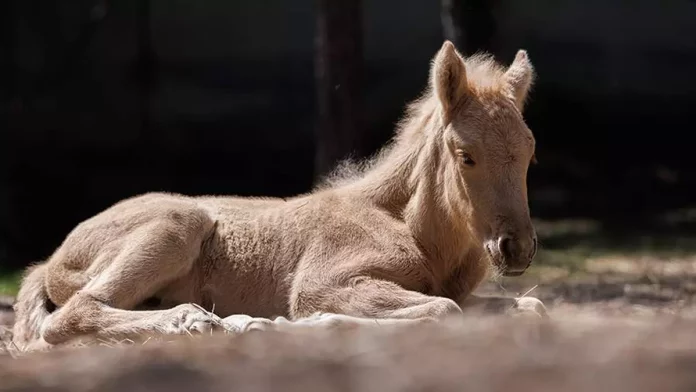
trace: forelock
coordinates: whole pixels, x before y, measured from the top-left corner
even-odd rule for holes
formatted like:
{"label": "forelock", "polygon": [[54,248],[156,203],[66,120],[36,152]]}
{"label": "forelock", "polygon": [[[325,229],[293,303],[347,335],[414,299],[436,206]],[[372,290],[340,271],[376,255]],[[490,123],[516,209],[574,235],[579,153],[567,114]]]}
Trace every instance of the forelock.
{"label": "forelock", "polygon": [[467,79],[470,87],[473,92],[502,92],[505,87],[505,69],[501,64],[497,63],[491,54],[477,53],[464,59],[466,70]]}

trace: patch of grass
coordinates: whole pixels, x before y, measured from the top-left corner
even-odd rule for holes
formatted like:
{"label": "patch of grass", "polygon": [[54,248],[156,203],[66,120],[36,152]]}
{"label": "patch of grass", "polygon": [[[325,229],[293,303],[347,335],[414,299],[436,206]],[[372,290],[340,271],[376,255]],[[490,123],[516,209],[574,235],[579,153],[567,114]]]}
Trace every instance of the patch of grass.
{"label": "patch of grass", "polygon": [[15,296],[18,292],[21,279],[22,272],[20,271],[9,272],[5,271],[0,271],[0,295]]}
{"label": "patch of grass", "polygon": [[617,258],[638,260],[646,256],[657,263],[674,260],[696,257],[696,230],[692,227],[674,227],[630,228],[620,229],[603,227],[598,221],[565,220],[556,222],[542,221],[535,222],[539,238],[540,247],[534,265],[529,272],[541,275],[548,270],[553,270],[558,275],[558,271],[564,271],[567,276],[580,276],[588,272],[586,267],[588,260],[601,258],[606,259]]}

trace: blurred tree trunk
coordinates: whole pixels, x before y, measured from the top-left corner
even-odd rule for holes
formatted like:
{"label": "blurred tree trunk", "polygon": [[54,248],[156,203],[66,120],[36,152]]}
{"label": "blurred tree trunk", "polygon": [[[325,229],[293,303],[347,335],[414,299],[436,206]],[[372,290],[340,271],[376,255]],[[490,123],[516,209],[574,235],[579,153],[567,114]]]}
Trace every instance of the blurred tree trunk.
{"label": "blurred tree trunk", "polygon": [[495,19],[492,10],[494,0],[441,0],[441,17],[445,39],[451,40],[462,54],[470,55],[478,51],[482,51],[495,52],[494,39],[497,28]]}
{"label": "blurred tree trunk", "polygon": [[316,15],[315,66],[317,91],[318,121],[315,130],[316,151],[315,156],[315,179],[330,172],[337,162],[355,152],[360,152],[362,125],[362,78],[363,74],[362,37],[362,0],[316,0]]}
{"label": "blurred tree trunk", "polygon": [[156,60],[156,55],[152,41],[152,32],[151,17],[152,7],[151,0],[142,0],[138,3],[137,16],[137,42],[136,77],[138,81],[139,91],[139,106],[141,122],[141,137],[146,139],[151,136],[150,133],[152,91],[154,87]]}

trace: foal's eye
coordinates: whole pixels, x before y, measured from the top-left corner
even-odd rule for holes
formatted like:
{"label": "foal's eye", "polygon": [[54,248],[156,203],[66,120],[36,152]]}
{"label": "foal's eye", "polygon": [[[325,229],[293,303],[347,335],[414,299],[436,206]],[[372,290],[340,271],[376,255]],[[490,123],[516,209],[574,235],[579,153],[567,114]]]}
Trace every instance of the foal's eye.
{"label": "foal's eye", "polygon": [[472,168],[475,164],[475,162],[471,156],[467,153],[462,153],[461,158],[463,163],[468,166],[472,166]]}

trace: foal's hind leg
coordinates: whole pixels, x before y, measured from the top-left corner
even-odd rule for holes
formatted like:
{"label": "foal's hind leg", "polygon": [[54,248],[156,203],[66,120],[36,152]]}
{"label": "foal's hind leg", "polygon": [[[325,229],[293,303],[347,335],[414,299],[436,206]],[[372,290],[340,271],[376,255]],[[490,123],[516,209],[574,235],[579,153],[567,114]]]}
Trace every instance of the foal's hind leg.
{"label": "foal's hind leg", "polygon": [[138,229],[124,239],[121,252],[109,262],[109,266],[100,273],[82,289],[74,294],[68,301],[45,322],[42,335],[47,343],[59,344],[83,335],[91,335],[102,338],[125,338],[154,333],[177,334],[193,331],[205,332],[211,329],[219,320],[189,303],[171,309],[152,311],[137,311],[131,310],[174,280],[186,275],[199,255],[203,241],[212,229],[213,223],[203,212],[195,211],[177,211],[176,219],[162,218]]}

